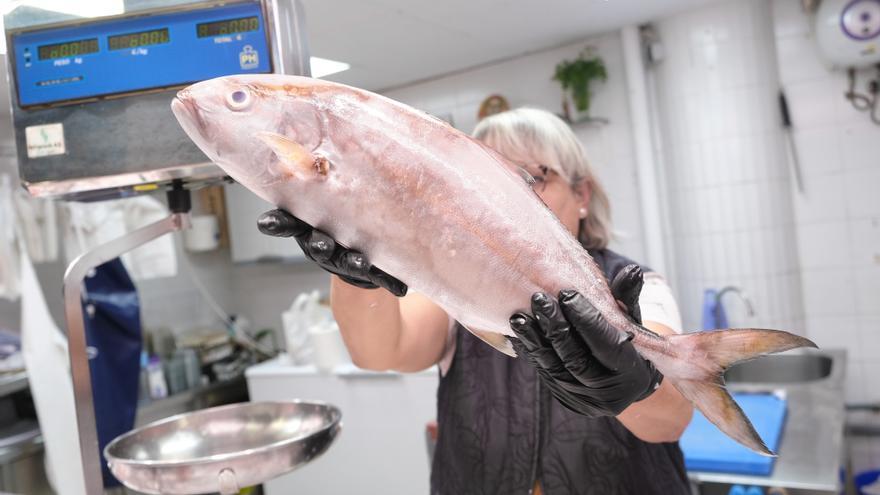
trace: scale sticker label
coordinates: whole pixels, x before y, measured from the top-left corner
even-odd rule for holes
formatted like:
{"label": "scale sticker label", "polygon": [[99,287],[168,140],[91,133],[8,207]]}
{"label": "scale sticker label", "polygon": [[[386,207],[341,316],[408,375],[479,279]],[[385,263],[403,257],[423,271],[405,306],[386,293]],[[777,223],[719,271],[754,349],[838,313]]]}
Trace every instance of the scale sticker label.
{"label": "scale sticker label", "polygon": [[25,131],[27,154],[29,158],[36,158],[55,155],[60,155],[65,153],[65,145],[63,124],[59,123],[53,124],[41,125],[25,127]]}
{"label": "scale sticker label", "polygon": [[259,67],[259,55],[257,51],[253,49],[252,45],[245,45],[242,50],[239,54],[239,61],[241,69],[247,70],[248,69],[253,69]]}

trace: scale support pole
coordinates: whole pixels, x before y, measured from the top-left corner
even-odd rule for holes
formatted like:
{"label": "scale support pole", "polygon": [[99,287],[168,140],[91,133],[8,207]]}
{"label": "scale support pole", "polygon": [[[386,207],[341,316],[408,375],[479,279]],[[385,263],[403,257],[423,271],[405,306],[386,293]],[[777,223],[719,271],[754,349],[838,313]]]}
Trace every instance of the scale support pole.
{"label": "scale support pole", "polygon": [[85,494],[90,495],[103,495],[103,486],[90,373],[82,305],[82,288],[85,277],[97,267],[152,240],[168,233],[187,229],[190,224],[189,212],[175,212],[166,218],[131,232],[119,238],[102,245],[77,257],[69,266],[65,274],[63,287],[65,318],[66,322],[69,354],[79,441],[85,484]]}

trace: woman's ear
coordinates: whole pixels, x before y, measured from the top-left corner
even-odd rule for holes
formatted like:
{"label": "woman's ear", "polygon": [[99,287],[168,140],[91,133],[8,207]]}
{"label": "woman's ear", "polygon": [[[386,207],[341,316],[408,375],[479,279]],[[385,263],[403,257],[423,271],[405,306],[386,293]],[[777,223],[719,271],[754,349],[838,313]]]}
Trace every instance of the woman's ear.
{"label": "woman's ear", "polygon": [[578,199],[578,206],[583,209],[588,209],[592,191],[590,181],[586,180],[581,180],[573,189]]}

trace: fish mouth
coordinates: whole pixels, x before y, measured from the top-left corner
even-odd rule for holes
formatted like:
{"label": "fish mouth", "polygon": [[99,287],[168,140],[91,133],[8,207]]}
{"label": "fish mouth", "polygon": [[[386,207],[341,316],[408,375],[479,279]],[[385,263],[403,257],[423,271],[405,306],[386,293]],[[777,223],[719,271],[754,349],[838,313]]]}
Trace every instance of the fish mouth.
{"label": "fish mouth", "polygon": [[192,137],[195,135],[190,131],[197,131],[196,135],[200,135],[204,136],[207,129],[207,125],[202,115],[202,111],[194,99],[187,90],[181,90],[175,97],[171,104],[172,111],[186,132]]}

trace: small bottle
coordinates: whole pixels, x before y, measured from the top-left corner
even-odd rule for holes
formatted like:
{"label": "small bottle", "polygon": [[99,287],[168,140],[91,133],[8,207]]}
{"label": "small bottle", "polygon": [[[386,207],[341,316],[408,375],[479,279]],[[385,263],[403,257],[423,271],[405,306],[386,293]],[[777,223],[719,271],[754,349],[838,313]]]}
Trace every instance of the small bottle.
{"label": "small bottle", "polygon": [[184,359],[182,355],[176,352],[171,358],[164,362],[164,374],[169,394],[173,395],[181,392],[187,389],[187,380]]}
{"label": "small bottle", "polygon": [[181,351],[183,357],[187,387],[190,388],[196,388],[201,386],[201,364],[198,354],[194,349],[186,348]]}
{"label": "small bottle", "polygon": [[148,401],[151,397],[151,392],[149,384],[149,376],[148,369],[149,359],[146,351],[142,351],[140,358],[139,387],[139,401]]}
{"label": "small bottle", "polygon": [[162,363],[157,356],[152,356],[147,367],[148,375],[148,380],[150,392],[150,397],[153,399],[160,399],[168,396],[167,386],[164,375]]}

